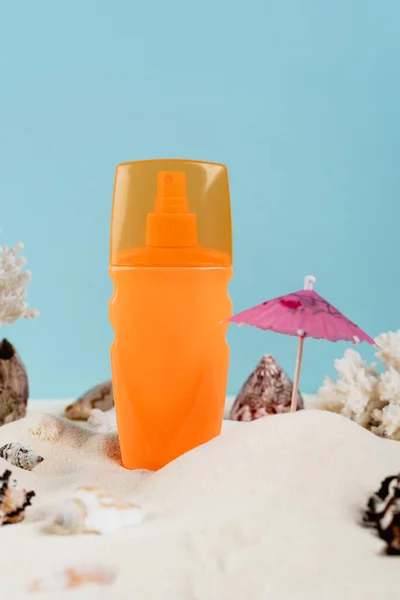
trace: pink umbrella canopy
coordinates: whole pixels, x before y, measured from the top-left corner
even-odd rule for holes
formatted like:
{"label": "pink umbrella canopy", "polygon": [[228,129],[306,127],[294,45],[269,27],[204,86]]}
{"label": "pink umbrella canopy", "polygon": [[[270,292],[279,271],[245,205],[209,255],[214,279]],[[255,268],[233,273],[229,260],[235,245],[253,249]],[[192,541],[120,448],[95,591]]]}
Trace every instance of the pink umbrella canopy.
{"label": "pink umbrella canopy", "polygon": [[283,334],[302,337],[309,337],[328,340],[334,342],[342,340],[357,343],[364,341],[373,345],[375,341],[311,288],[316,279],[308,275],[305,281],[305,289],[270,300],[235,315],[228,320],[238,324],[246,324],[264,330],[269,330]]}
{"label": "pink umbrella canopy", "polygon": [[241,325],[246,324],[264,330],[269,330],[279,333],[299,337],[299,347],[297,359],[291,409],[294,413],[297,405],[297,393],[304,339],[308,337],[323,339],[334,342],[341,340],[356,343],[364,341],[374,346],[375,341],[349,319],[313,290],[313,285],[316,281],[314,276],[306,276],[304,289],[299,291],[270,300],[232,316],[229,321]]}

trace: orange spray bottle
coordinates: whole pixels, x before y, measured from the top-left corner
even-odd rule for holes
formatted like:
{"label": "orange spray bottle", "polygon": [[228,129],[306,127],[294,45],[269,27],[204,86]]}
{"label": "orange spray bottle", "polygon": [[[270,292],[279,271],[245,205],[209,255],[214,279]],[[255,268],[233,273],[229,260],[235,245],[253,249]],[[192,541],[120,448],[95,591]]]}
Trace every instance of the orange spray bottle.
{"label": "orange spray bottle", "polygon": [[110,320],[114,330],[114,340],[111,350],[112,378],[123,467],[130,469],[157,470],[187,451],[219,435],[222,426],[230,351],[226,341],[227,320],[231,315],[231,304],[228,294],[228,285],[232,275],[232,252],[229,185],[226,166],[220,164],[180,160],[150,160],[120,164],[117,168],[114,189],[111,230],[110,274],[115,289],[109,307]]}

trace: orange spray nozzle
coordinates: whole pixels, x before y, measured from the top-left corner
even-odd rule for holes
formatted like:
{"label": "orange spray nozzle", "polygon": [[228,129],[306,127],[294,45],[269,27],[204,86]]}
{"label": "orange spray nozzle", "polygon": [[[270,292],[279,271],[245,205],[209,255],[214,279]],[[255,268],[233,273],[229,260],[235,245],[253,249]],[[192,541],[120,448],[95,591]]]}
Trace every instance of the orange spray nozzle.
{"label": "orange spray nozzle", "polygon": [[163,172],[158,172],[158,190],[155,208],[155,212],[160,213],[188,213],[188,201],[186,195],[186,176],[185,172]]}
{"label": "orange spray nozzle", "polygon": [[146,243],[147,246],[167,247],[189,247],[197,245],[197,236],[196,215],[189,212],[188,201],[186,194],[186,174],[182,171],[160,171],[158,174],[158,189],[155,204],[155,212],[147,214]]}

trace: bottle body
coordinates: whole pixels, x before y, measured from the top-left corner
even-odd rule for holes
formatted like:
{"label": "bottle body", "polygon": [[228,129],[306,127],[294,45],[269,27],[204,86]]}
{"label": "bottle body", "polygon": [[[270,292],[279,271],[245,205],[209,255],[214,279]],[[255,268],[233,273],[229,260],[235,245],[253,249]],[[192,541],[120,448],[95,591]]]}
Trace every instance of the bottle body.
{"label": "bottle body", "polygon": [[156,470],[188,451],[220,434],[224,410],[229,360],[229,348],[226,341],[227,319],[233,314],[228,293],[228,285],[232,275],[232,267],[204,267],[110,266],[110,275],[115,289],[109,305],[110,320],[114,330],[114,340],[111,350],[112,377],[123,467],[130,469],[143,469]]}

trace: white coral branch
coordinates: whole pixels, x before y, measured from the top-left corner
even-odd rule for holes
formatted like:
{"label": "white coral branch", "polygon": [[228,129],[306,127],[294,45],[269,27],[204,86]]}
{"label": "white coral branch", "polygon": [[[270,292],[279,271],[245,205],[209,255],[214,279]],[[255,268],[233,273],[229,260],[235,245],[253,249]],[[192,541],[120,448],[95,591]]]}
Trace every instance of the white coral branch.
{"label": "white coral branch", "polygon": [[388,404],[380,410],[379,409],[375,410],[373,416],[378,425],[370,427],[372,432],[378,435],[392,439],[400,439],[400,405]]}
{"label": "white coral branch", "polygon": [[0,246],[0,327],[7,322],[11,324],[22,318],[33,319],[40,315],[36,310],[29,307],[26,301],[27,292],[26,287],[31,278],[31,272],[22,270],[26,263],[26,258],[17,255],[23,250],[24,246],[21,242],[10,248],[6,245]]}
{"label": "white coral branch", "polygon": [[375,340],[378,350],[377,355],[385,367],[388,369],[392,367],[400,372],[400,329],[396,332],[389,332],[379,335]]}
{"label": "white coral branch", "polygon": [[400,331],[384,333],[375,339],[378,350],[376,355],[381,361],[386,369],[382,374],[378,373],[375,363],[368,365],[356,351],[350,349],[345,352],[343,358],[336,360],[334,364],[339,376],[337,381],[326,378],[317,395],[319,408],[339,413],[351,419],[380,436],[400,440]]}
{"label": "white coral branch", "polygon": [[381,400],[385,401],[392,404],[400,405],[400,372],[395,369],[395,368],[391,367],[380,376],[379,385],[379,392]]}

